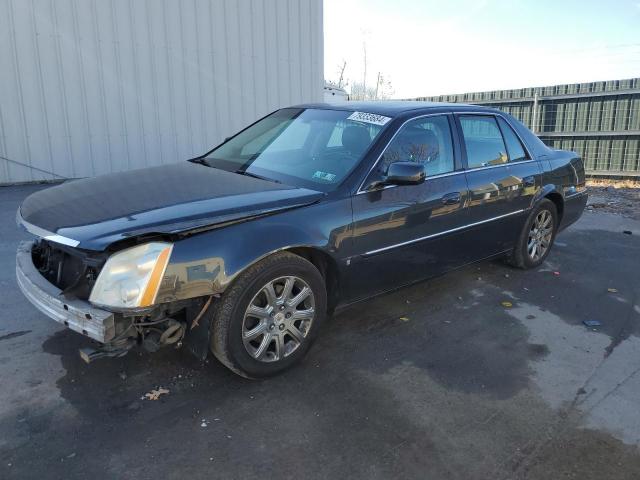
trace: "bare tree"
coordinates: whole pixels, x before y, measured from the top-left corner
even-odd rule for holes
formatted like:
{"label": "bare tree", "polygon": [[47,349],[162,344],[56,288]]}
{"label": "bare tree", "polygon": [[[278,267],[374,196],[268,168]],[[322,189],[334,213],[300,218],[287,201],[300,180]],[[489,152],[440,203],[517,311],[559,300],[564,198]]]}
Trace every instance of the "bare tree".
{"label": "bare tree", "polygon": [[376,87],[368,87],[364,84],[359,82],[355,82],[351,84],[350,100],[383,100],[388,99],[392,96],[394,92],[390,81],[386,79],[382,73],[379,73],[377,78]]}
{"label": "bare tree", "polygon": [[363,84],[363,89],[366,93],[366,89],[367,69],[367,55],[366,42],[363,41],[363,59],[364,65]]}
{"label": "bare tree", "polygon": [[[389,99],[394,93],[390,80],[380,71],[377,74],[376,82],[374,87],[368,87],[367,82],[368,60],[366,40],[363,40],[362,46],[363,58],[363,72],[362,81],[349,81],[345,76],[347,61],[343,59],[342,64],[338,65],[336,73],[339,81],[328,80],[327,83],[339,88],[343,88],[350,84],[350,91],[349,100],[382,100]],[[367,32],[363,32],[363,36]]]}
{"label": "bare tree", "polygon": [[344,76],[347,64],[346,60],[343,60],[343,63],[338,65],[336,72],[338,77],[337,81],[330,79],[325,79],[325,84],[327,84],[339,88],[343,88],[348,85],[348,80]]}
{"label": "bare tree", "polygon": [[375,98],[375,88],[367,88],[363,83],[359,82],[352,82],[351,85],[349,99],[352,100],[371,100]]}
{"label": "bare tree", "polygon": [[383,100],[388,99],[395,93],[392,86],[391,81],[387,78],[381,73],[379,73],[378,80],[377,88],[379,93],[375,98]]}
{"label": "bare tree", "polygon": [[344,60],[342,65],[341,68],[339,66],[339,72],[340,72],[337,86],[340,88],[342,88],[343,84],[344,74],[346,67],[347,62]]}

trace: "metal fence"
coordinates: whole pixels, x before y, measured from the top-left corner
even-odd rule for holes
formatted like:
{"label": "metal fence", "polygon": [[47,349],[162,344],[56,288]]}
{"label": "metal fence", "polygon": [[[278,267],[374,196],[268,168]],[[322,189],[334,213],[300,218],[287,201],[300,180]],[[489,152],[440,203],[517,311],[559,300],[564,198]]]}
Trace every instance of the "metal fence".
{"label": "metal fence", "polygon": [[470,93],[416,98],[420,100],[486,105],[494,107],[513,115],[534,131],[546,144],[553,148],[577,151],[584,160],[588,174],[601,176],[640,177],[640,78],[520,89]]}

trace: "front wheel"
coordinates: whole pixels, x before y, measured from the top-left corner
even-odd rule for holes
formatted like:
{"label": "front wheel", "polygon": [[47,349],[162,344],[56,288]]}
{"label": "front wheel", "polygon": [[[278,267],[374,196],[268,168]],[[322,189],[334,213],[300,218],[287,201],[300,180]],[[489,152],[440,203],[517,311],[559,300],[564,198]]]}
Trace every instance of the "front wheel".
{"label": "front wheel", "polygon": [[510,257],[510,263],[518,268],[528,269],[537,267],[545,260],[552,246],[557,232],[558,220],[558,216],[556,207],[554,203],[547,199],[543,199],[532,212],[528,218],[520,234],[516,244]]}
{"label": "front wheel", "polygon": [[323,277],[313,264],[294,254],[283,252],[271,256],[255,264],[240,275],[217,303],[213,312],[211,346],[212,352],[223,364],[239,375],[249,378],[260,378],[270,376],[289,368],[300,360],[308,350],[326,314],[326,293]]}

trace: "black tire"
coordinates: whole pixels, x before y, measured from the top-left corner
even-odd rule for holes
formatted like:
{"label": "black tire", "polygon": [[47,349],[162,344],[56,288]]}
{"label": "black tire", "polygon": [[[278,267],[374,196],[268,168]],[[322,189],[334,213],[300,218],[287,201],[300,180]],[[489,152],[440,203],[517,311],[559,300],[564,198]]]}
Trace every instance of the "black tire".
{"label": "black tire", "polygon": [[[242,273],[215,303],[211,320],[211,351],[220,362],[239,375],[254,379],[272,376],[291,367],[302,359],[313,342],[326,316],[327,298],[324,279],[316,267],[304,258],[287,252],[281,252],[270,256],[258,262]],[[255,296],[259,294],[267,283],[286,276],[295,276],[307,283],[313,294],[315,314],[304,339],[293,352],[276,361],[267,362],[258,360],[249,354],[242,338],[246,311]]]}
{"label": "black tire", "polygon": [[[518,268],[527,269],[535,268],[542,264],[548,255],[552,247],[557,233],[558,221],[557,209],[554,203],[547,199],[543,199],[532,211],[527,219],[523,228],[519,235],[513,250],[508,260],[510,264]],[[536,219],[545,210],[549,212],[552,218],[552,229],[550,241],[546,250],[539,258],[533,259],[530,255],[528,249],[529,234]]]}

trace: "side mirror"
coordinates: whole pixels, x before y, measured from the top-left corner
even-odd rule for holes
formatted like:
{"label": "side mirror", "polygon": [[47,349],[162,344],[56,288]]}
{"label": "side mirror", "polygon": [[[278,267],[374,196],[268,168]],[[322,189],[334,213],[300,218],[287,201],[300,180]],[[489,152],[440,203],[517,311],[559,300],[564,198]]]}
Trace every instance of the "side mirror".
{"label": "side mirror", "polygon": [[423,183],[426,177],[426,173],[423,164],[409,161],[393,162],[389,165],[386,177],[383,183],[390,185],[415,185]]}

